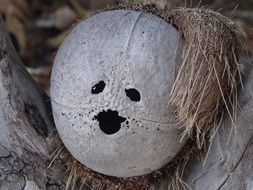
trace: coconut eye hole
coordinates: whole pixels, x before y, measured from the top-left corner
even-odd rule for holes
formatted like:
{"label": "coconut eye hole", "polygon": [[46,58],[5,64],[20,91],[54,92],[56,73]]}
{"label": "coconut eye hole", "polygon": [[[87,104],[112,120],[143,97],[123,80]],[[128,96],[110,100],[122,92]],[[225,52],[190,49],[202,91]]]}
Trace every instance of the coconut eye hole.
{"label": "coconut eye hole", "polygon": [[106,84],[105,83],[104,81],[101,81],[99,82],[92,87],[91,92],[93,94],[97,94],[101,93],[104,89]]}
{"label": "coconut eye hole", "polygon": [[139,102],[141,98],[141,96],[138,90],[133,88],[129,88],[131,89],[125,89],[126,96],[129,98],[130,98],[130,100],[137,102]]}

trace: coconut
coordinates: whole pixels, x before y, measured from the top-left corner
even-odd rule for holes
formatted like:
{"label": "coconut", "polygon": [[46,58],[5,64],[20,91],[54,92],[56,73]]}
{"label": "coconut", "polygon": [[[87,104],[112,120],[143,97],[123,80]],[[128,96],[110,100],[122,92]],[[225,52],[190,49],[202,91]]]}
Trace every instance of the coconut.
{"label": "coconut", "polygon": [[[182,172],[186,161],[201,149],[207,133],[211,138],[216,132],[224,112],[229,114],[233,123],[236,109],[236,98],[237,80],[240,76],[238,61],[238,50],[243,40],[243,34],[234,23],[219,14],[209,10],[180,8],[167,10],[158,10],[152,6],[118,6],[116,10],[101,12],[78,24],[76,28],[71,32],[59,50],[53,67],[51,93],[54,118],[58,132],[64,144],[70,153],[64,153],[69,160],[70,179],[67,184],[74,183],[78,178],[84,181],[92,179],[96,186],[102,187],[106,186],[117,189],[146,189],[150,184],[161,178],[168,178]],[[186,134],[196,135],[197,143],[189,143],[185,145],[187,138]]]}
{"label": "coconut", "polygon": [[52,73],[51,94],[54,117],[57,129],[63,142],[72,155],[83,164],[93,170],[106,175],[121,177],[130,177],[148,174],[161,168],[175,157],[186,141],[180,142],[182,132],[177,125],[175,107],[169,104],[170,99],[168,95],[172,88],[175,75],[175,63],[180,63],[181,52],[183,45],[183,40],[179,32],[173,26],[162,19],[151,14],[128,10],[113,10],[99,13],[79,23],[64,41],[56,56]]}

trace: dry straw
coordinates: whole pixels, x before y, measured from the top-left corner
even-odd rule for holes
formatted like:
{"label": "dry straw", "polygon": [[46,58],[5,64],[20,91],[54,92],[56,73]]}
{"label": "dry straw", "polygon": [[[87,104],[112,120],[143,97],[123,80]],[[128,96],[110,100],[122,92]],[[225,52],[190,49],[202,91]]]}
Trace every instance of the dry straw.
{"label": "dry straw", "polygon": [[199,156],[205,142],[207,136],[212,139],[219,126],[224,113],[228,114],[234,126],[237,103],[237,87],[240,80],[240,74],[238,58],[240,48],[245,39],[244,34],[235,24],[235,23],[216,12],[207,9],[199,8],[178,8],[166,10],[158,10],[153,6],[149,5],[145,6],[139,5],[120,5],[115,8],[110,8],[110,10],[117,9],[126,9],[147,12],[154,14],[175,25],[182,34],[185,41],[184,49],[182,55],[182,62],[177,74],[171,94],[171,103],[177,106],[177,111],[179,119],[184,125],[185,129],[182,136],[189,135],[197,136],[184,147],[180,153],[174,160],[159,171],[146,176],[125,179],[106,176],[92,171],[74,159],[65,147],[60,149],[56,156],[60,154],[69,161],[67,165],[69,174],[66,189],[82,188],[85,184],[95,190],[106,188],[108,189],[131,190],[139,189],[140,190],[148,189],[151,184],[157,182],[162,179],[170,180],[171,189],[183,189],[188,188],[181,179],[184,172],[184,167],[189,159]]}

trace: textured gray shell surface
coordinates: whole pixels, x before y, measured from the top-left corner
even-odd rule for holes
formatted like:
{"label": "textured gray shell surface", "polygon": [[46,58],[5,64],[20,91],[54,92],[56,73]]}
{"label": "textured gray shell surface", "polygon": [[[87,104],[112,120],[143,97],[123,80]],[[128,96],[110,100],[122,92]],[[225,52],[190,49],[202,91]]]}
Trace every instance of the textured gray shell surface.
{"label": "textured gray shell surface", "polygon": [[[173,26],[157,16],[147,13],[124,10],[114,10],[99,13],[79,23],[67,37],[57,53],[53,67],[51,82],[51,96],[54,119],[59,134],[66,147],[76,159],[89,168],[103,174],[119,177],[130,177],[148,174],[159,169],[172,160],[184,145],[186,140],[180,142],[182,131],[178,126],[175,114],[175,108],[169,103],[170,93],[181,56],[181,51],[184,43],[180,34]],[[121,118],[120,128],[111,134],[107,134],[101,129],[102,121],[97,119],[98,115],[107,112],[104,116],[107,123],[111,124],[116,117]],[[135,89],[140,95],[139,100],[133,101],[125,92],[130,89]],[[104,85],[99,93],[92,93],[92,89],[103,80]],[[110,117],[110,113],[114,112],[114,117]]]}

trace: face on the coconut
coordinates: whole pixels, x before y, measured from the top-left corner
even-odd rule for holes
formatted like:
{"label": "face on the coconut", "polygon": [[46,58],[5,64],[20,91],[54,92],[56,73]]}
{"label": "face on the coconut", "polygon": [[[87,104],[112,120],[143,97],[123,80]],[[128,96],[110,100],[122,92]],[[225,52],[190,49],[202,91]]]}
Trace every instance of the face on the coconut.
{"label": "face on the coconut", "polygon": [[174,108],[169,104],[170,92],[176,75],[177,65],[180,59],[183,42],[179,32],[174,27],[158,17],[150,14],[132,11],[120,10],[99,13],[79,23],[64,41],[57,54],[53,69],[51,83],[51,94],[54,118],[60,137],[71,154],[84,165],[97,172],[115,177],[130,177],[148,174],[161,168],[173,159],[185,143],[180,141],[182,132],[178,127]]}

